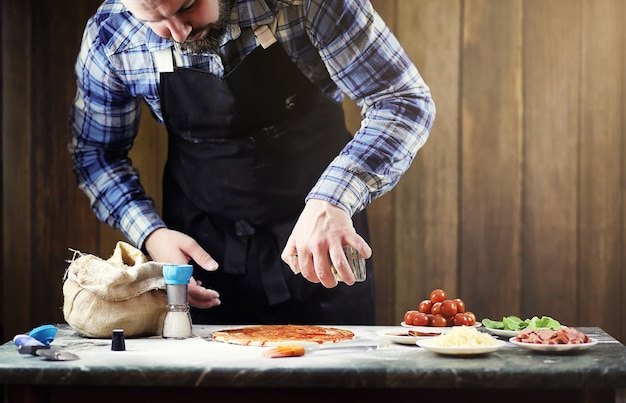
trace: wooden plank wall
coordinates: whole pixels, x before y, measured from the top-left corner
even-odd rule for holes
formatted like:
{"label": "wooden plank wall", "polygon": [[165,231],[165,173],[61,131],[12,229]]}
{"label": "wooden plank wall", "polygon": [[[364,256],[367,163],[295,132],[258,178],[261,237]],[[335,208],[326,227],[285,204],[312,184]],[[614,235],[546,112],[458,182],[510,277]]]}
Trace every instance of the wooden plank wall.
{"label": "wooden plank wall", "polygon": [[[433,134],[395,190],[375,201],[369,209],[377,281],[378,323],[387,325],[399,323],[405,310],[415,307],[435,287],[463,298],[478,317],[550,315],[568,324],[601,326],[624,342],[626,338],[626,297],[625,255],[626,245],[624,203],[626,184],[624,153],[626,75],[625,3],[621,0],[373,0],[373,4],[400,39],[432,90],[438,113]],[[76,188],[66,148],[68,138],[67,113],[74,91],[72,67],[85,21],[100,0],[56,1],[9,0],[2,3],[2,247],[0,332],[4,339],[40,324],[63,321],[61,279],[72,247],[108,258],[121,234],[97,222],[84,197]],[[160,205],[160,179],[166,150],[165,131],[146,113],[132,157],[141,174],[144,186]],[[353,130],[359,125],[359,109],[350,101],[346,101],[347,123]]]}
{"label": "wooden plank wall", "polygon": [[429,140],[397,187],[393,206],[395,227],[393,231],[396,286],[393,315],[386,322],[397,323],[406,309],[412,309],[435,288],[442,288],[452,295],[462,295],[457,284],[459,252],[459,212],[458,207],[459,188],[459,117],[458,113],[461,78],[459,74],[460,52],[461,2],[454,0],[432,1],[397,1],[397,35],[430,87],[437,106],[437,116],[434,129]]}

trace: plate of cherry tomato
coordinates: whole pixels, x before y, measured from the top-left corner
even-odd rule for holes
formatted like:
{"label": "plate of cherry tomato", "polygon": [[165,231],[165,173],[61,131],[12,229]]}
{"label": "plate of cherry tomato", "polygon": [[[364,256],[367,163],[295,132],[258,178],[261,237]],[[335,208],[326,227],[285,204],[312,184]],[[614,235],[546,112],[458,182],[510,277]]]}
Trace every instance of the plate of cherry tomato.
{"label": "plate of cherry tomato", "polygon": [[435,289],[430,293],[429,298],[422,300],[418,305],[417,309],[408,310],[405,314],[401,325],[413,329],[418,332],[426,334],[431,333],[444,333],[454,326],[471,326],[476,327],[481,326],[481,322],[477,322],[475,314],[467,309],[464,301],[459,298],[450,298],[444,290],[440,289]]}
{"label": "plate of cherry tomato", "polygon": [[[417,326],[405,324],[404,320],[401,324],[402,326],[407,328],[413,330],[415,335],[422,336],[427,336],[437,334],[442,334],[447,332],[455,326],[434,327],[436,326]],[[476,322],[472,327],[479,327],[481,326],[480,322]],[[467,326],[466,324],[461,326]]]}

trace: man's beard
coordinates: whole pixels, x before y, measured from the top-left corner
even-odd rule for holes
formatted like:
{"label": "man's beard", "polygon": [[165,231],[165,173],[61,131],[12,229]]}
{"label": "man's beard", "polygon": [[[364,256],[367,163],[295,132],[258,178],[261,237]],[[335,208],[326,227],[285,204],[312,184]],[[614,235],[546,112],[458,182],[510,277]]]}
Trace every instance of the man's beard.
{"label": "man's beard", "polygon": [[216,22],[204,26],[191,32],[189,37],[193,38],[197,32],[207,31],[201,38],[194,40],[186,40],[183,42],[176,42],[177,46],[182,50],[194,53],[215,52],[220,48],[223,38],[227,31],[230,20],[230,16],[231,10],[236,0],[219,0],[219,16]]}

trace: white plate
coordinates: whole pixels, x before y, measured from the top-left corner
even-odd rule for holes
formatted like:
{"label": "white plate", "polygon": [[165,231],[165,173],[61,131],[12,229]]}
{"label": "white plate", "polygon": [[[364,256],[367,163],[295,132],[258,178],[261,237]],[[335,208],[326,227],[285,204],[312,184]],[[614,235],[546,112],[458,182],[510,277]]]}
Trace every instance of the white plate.
{"label": "white plate", "polygon": [[518,335],[520,331],[497,329],[490,328],[485,326],[485,329],[489,332],[498,336],[507,337],[513,337]]}
{"label": "white plate", "polygon": [[458,346],[450,347],[434,345],[435,339],[423,339],[416,342],[417,345],[425,349],[439,354],[452,355],[479,355],[493,352],[506,345],[506,342],[494,339],[495,344],[491,346],[485,346],[469,347]]}
{"label": "white plate", "polygon": [[[433,333],[442,334],[446,333],[454,327],[452,326],[441,327],[429,326],[417,326],[409,325],[402,321],[401,324],[404,327],[417,331],[421,333]],[[480,322],[476,322],[473,327],[478,327],[482,326]]]}
{"label": "white plate", "polygon": [[388,330],[378,331],[377,334],[393,342],[400,344],[412,345],[415,346],[417,341],[421,339],[433,337],[434,336],[413,336],[408,334],[408,329],[398,329],[396,330]]}
{"label": "white plate", "polygon": [[571,352],[585,350],[597,344],[599,340],[592,338],[590,342],[581,344],[544,344],[521,342],[515,340],[515,337],[512,337],[508,340],[513,344],[531,350],[543,352],[558,353]]}

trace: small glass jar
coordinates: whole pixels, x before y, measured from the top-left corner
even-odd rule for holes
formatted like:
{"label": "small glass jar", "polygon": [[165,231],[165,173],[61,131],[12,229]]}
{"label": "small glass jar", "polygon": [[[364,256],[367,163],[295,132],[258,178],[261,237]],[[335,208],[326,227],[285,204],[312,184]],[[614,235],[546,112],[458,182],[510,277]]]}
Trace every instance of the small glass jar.
{"label": "small glass jar", "polygon": [[[350,267],[355,277],[355,282],[362,282],[366,280],[366,265],[365,260],[360,254],[357,250],[350,246],[345,246],[343,249],[347,259]],[[334,266],[331,261],[331,270],[334,276],[337,281],[343,281],[339,275],[339,274]]]}

